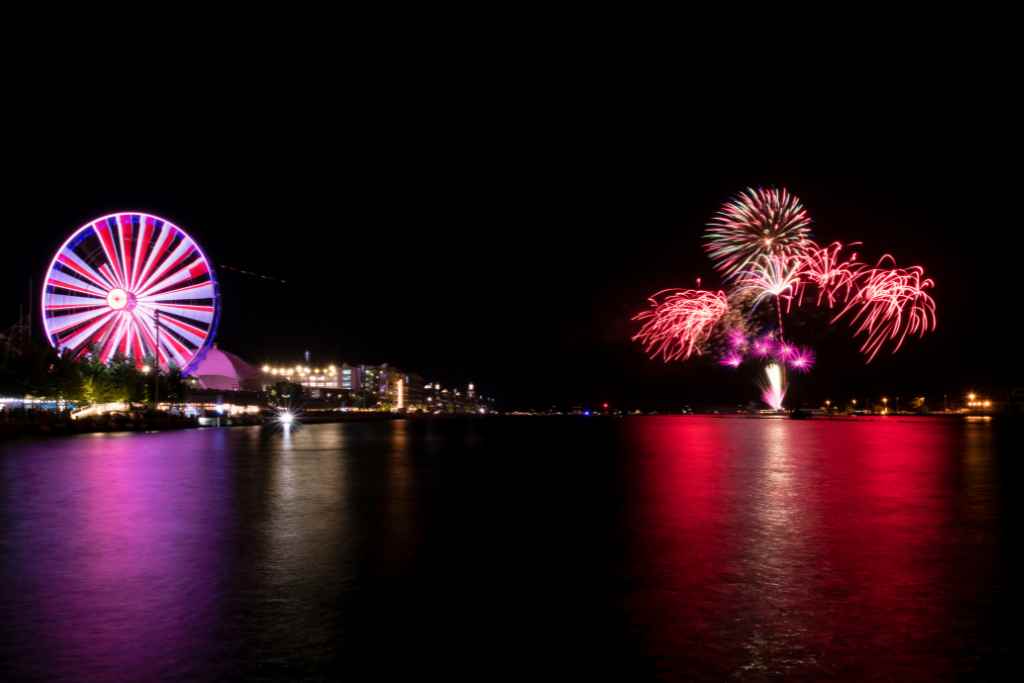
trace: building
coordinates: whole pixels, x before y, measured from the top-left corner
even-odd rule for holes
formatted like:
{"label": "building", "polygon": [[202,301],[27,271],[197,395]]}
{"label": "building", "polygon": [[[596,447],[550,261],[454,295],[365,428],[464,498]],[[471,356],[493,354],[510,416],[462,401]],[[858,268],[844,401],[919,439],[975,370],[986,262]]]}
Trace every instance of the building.
{"label": "building", "polygon": [[201,389],[220,391],[260,391],[262,375],[259,370],[232,353],[221,350],[215,346],[206,353],[202,361],[192,370],[191,375],[195,380],[195,385]]}
{"label": "building", "polygon": [[386,364],[370,365],[329,364],[324,366],[313,366],[302,363],[289,364],[266,364],[262,366],[261,385],[265,390],[280,382],[288,382],[298,384],[315,396],[331,398],[332,393],[347,395],[357,406],[366,408],[391,407],[398,405],[399,389],[401,384],[403,404],[409,388],[409,378],[399,370]]}
{"label": "building", "polygon": [[264,364],[262,368],[261,383],[264,389],[280,382],[286,382],[298,384],[308,389],[343,390],[342,381],[343,374],[339,372],[337,365],[332,364],[325,366],[311,366],[302,364],[286,365],[272,365]]}
{"label": "building", "polygon": [[443,389],[439,383],[425,383],[422,375],[405,372],[386,363],[379,365],[350,365],[346,363],[315,366],[302,363],[277,364],[271,363],[262,366],[261,384],[265,391],[280,382],[298,383],[314,398],[336,399],[351,407],[372,410],[392,410],[416,412],[471,413],[488,412],[493,402],[480,395],[475,385],[470,383],[466,389]]}
{"label": "building", "polygon": [[469,384],[466,389],[442,387],[440,383],[435,382],[424,385],[425,404],[430,412],[453,413],[483,413],[490,412],[493,408],[493,400],[479,394],[474,384]]}

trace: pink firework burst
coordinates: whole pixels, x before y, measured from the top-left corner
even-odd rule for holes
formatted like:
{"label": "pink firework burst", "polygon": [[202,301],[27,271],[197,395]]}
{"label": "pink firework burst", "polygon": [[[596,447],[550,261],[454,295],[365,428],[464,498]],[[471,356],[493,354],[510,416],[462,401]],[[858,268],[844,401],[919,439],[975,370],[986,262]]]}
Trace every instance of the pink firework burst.
{"label": "pink firework burst", "polygon": [[[886,254],[874,268],[864,270],[858,279],[859,288],[831,322],[835,323],[850,313],[849,321],[856,337],[864,334],[865,338],[860,350],[867,355],[867,362],[871,362],[888,341],[893,344],[893,353],[899,350],[908,335],[922,336],[936,327],[936,308],[934,300],[926,291],[935,285],[931,278],[925,278],[923,268],[916,266],[904,269],[896,267],[892,257]],[[887,260],[892,267],[882,267]]]}
{"label": "pink firework burst", "polygon": [[787,362],[794,358],[797,354],[798,350],[795,346],[784,341],[781,341],[774,350],[774,355],[776,359],[783,362]]}
{"label": "pink firework burst", "polygon": [[815,359],[814,351],[807,347],[803,347],[795,349],[794,353],[788,360],[789,367],[800,372],[807,372],[814,366]]}
{"label": "pink firework burst", "polygon": [[684,360],[695,354],[700,355],[719,322],[728,311],[728,303],[724,292],[711,292],[706,290],[680,289],[667,289],[649,297],[651,308],[634,316],[633,321],[644,321],[640,330],[632,339],[642,343],[647,354],[653,358],[661,356],[664,361]]}
{"label": "pink firework burst", "polygon": [[[834,307],[837,298],[841,295],[843,303],[847,301],[864,266],[856,260],[856,253],[844,260],[840,260],[840,253],[845,247],[839,242],[834,242],[826,247],[819,247],[814,243],[801,258],[800,274],[805,283],[813,284],[817,288],[818,294],[816,305],[820,306],[826,300],[829,307]],[[800,287],[800,303],[803,303],[803,294],[807,287]]]}
{"label": "pink firework burst", "polygon": [[797,197],[784,188],[758,188],[742,192],[719,209],[709,222],[705,233],[706,249],[714,264],[728,280],[738,277],[754,262],[768,256],[795,256],[803,253],[809,245],[810,217]]}
{"label": "pink firework burst", "polygon": [[727,336],[730,348],[734,350],[740,350],[745,348],[748,342],[746,333],[739,329],[731,329]]}
{"label": "pink firework burst", "polygon": [[776,343],[773,337],[771,334],[767,334],[754,341],[752,348],[753,354],[758,357],[763,358],[770,356],[775,352]]}
{"label": "pink firework burst", "polygon": [[736,352],[730,352],[720,359],[720,364],[727,367],[737,368],[743,363],[743,356]]}

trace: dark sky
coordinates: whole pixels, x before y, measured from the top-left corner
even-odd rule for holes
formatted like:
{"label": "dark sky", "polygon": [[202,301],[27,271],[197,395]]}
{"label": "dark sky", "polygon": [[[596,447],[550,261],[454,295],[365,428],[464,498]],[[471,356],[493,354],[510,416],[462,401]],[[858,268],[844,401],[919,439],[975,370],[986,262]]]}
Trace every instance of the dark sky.
{"label": "dark sky", "polygon": [[756,396],[750,376],[722,371],[706,360],[671,366],[648,360],[630,340],[630,318],[656,289],[716,280],[699,240],[704,224],[719,204],[747,185],[786,185],[803,199],[820,240],[862,240],[865,259],[890,251],[902,265],[922,264],[937,282],[939,332],[865,366],[849,333],[809,319],[793,333],[818,348],[819,366],[793,388],[808,399],[870,391],[935,393],[1024,384],[1020,346],[1020,133],[999,73],[940,69],[926,76],[910,70],[894,74],[883,86],[859,78],[855,91],[816,92],[814,77],[798,93],[737,91],[737,76],[705,91],[682,89],[678,80],[649,82],[556,70],[520,77],[513,71],[446,74],[409,68],[398,78],[268,79],[222,73],[223,80],[130,97],[93,98],[93,105],[23,112],[9,130],[0,324],[13,324],[32,276],[37,286],[52,253],[72,229],[105,212],[135,208],[165,216],[190,232],[215,262],[286,279],[282,286],[219,269],[223,309],[217,342],[253,362],[295,359],[308,348],[317,361],[389,362],[448,382],[474,381],[512,407],[608,400],[620,405],[670,405],[699,399],[740,400]]}

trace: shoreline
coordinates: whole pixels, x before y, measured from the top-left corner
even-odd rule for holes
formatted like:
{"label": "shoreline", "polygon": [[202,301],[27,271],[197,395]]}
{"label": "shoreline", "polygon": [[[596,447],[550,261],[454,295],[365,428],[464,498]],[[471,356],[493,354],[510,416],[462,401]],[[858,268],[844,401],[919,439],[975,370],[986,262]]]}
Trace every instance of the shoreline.
{"label": "shoreline", "polygon": [[[261,416],[223,417],[223,424],[203,425],[198,419],[167,415],[138,417],[110,416],[72,420],[66,418],[14,421],[0,421],[0,442],[26,437],[65,436],[102,433],[146,433],[192,429],[209,429],[248,426],[274,426]],[[588,416],[568,414],[528,414],[520,413],[479,415],[475,414],[407,414],[362,412],[321,415],[299,415],[295,426],[336,423],[402,420],[436,420],[479,419],[484,417],[537,418],[572,418],[581,419],[667,417],[765,420],[795,419],[786,414],[766,415],[735,413],[670,413],[605,415],[601,414]],[[984,414],[925,413],[921,414],[854,414],[813,415],[797,419],[819,421],[854,421],[869,418],[913,418],[975,420],[1010,420],[1021,417],[1010,413]]]}

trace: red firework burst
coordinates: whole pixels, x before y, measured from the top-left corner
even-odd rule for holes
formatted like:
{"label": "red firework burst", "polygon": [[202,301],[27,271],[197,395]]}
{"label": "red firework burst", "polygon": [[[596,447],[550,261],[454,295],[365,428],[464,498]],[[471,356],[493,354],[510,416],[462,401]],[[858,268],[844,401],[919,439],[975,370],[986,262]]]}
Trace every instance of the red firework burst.
{"label": "red firework burst", "polygon": [[[893,352],[897,352],[908,335],[922,336],[936,327],[936,304],[927,291],[935,285],[931,278],[925,278],[923,268],[916,266],[904,269],[896,267],[892,256],[886,255],[872,268],[861,271],[857,278],[858,289],[831,322],[835,323],[851,312],[849,323],[855,328],[854,337],[864,334],[865,338],[860,350],[867,355],[867,362],[871,362],[888,341],[893,343]],[[882,267],[887,260],[892,267]]]}
{"label": "red firework burst", "polygon": [[652,358],[661,356],[664,361],[684,360],[695,354],[700,355],[716,327],[728,310],[728,304],[725,292],[687,289],[667,289],[649,297],[651,308],[634,316],[633,321],[645,321],[639,332],[633,337],[633,341],[640,341],[644,346],[645,352]]}
{"label": "red firework burst", "polygon": [[[840,297],[843,303],[847,302],[856,284],[858,278],[864,270],[864,265],[858,262],[856,253],[844,260],[840,260],[840,253],[845,247],[839,242],[834,242],[826,247],[819,247],[814,243],[801,258],[800,275],[804,283],[816,286],[818,293],[816,305],[820,306],[823,301],[827,301],[829,308],[833,308]],[[800,303],[802,304],[806,287],[801,287],[800,292]]]}

